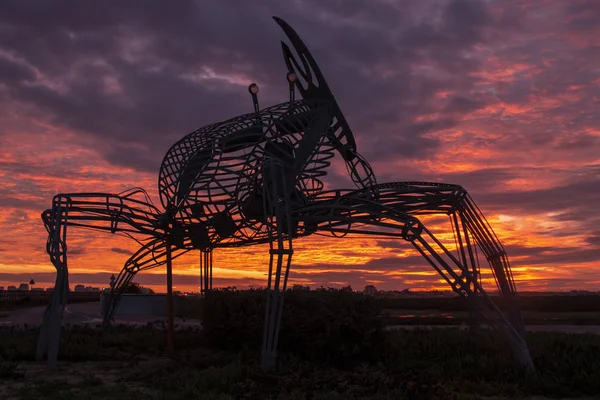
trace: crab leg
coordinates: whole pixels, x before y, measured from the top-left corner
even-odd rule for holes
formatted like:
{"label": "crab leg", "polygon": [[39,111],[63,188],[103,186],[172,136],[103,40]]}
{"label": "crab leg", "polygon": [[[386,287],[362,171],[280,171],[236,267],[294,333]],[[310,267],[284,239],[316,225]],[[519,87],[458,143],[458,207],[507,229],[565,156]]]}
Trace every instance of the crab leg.
{"label": "crab leg", "polygon": [[276,159],[267,159],[263,167],[264,185],[264,207],[267,217],[267,225],[270,249],[269,253],[270,259],[269,266],[268,283],[266,291],[267,299],[265,313],[265,324],[261,357],[263,370],[268,371],[274,369],[276,358],[276,352],[282,315],[284,296],[286,289],[293,251],[292,244],[292,222],[290,204],[291,191],[286,181],[286,175],[282,163]]}
{"label": "crab leg", "polygon": [[[378,185],[379,201],[372,200],[368,195],[368,190],[345,193],[333,192],[324,194],[320,200],[300,211],[296,217],[313,230],[330,233],[336,236],[350,234],[373,235],[403,238],[411,243],[451,287],[453,291],[466,298],[470,307],[484,317],[490,325],[504,332],[510,341],[519,362],[529,367],[533,366],[524,338],[524,326],[516,299],[516,289],[504,249],[489,225],[466,191],[459,186],[418,183],[394,183]],[[449,214],[457,231],[457,256],[448,250],[415,216],[424,214]],[[478,278],[474,243],[481,249],[489,263],[505,303],[508,315],[504,314],[487,294]]]}
{"label": "crab leg", "polygon": [[[106,304],[106,308],[104,311],[104,326],[106,327],[110,324],[123,292],[133,279],[138,272],[158,267],[166,264],[167,260],[167,252],[166,243],[163,238],[157,238],[147,243],[128,259],[118,276],[112,289],[110,295],[110,299]],[[176,259],[192,249],[183,248],[173,248],[171,258]]]}
{"label": "crab leg", "polygon": [[67,251],[67,226],[76,226],[107,231],[113,233],[119,232],[138,233],[146,234],[151,236],[156,235],[155,224],[158,219],[158,211],[149,200],[143,201],[134,198],[135,194],[146,193],[141,190],[136,189],[119,195],[96,193],[59,194],[54,197],[52,208],[42,212],[42,219],[48,234],[46,248],[51,260],[57,271],[55,289],[51,300],[45,311],[36,351],[37,359],[47,358],[48,362],[51,366],[55,365],[57,360],[63,314],[66,306],[69,287],[68,282]]}
{"label": "crab leg", "polygon": [[212,249],[209,248],[200,250],[200,295],[205,296],[207,292],[211,291],[213,287],[212,282],[212,274],[213,260]]}

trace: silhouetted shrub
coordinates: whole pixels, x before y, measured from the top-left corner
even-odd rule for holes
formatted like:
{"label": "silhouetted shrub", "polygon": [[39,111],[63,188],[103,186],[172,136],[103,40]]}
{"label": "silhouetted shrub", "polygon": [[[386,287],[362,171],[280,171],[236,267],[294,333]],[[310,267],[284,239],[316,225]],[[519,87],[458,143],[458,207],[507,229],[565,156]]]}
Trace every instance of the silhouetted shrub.
{"label": "silhouetted shrub", "polygon": [[132,294],[154,294],[154,292],[152,289],[141,286],[139,283],[133,282],[131,283],[130,283],[123,289],[123,293]]}
{"label": "silhouetted shrub", "polygon": [[[316,362],[325,362],[341,365],[354,365],[361,362],[379,360],[385,353],[384,326],[377,301],[372,297],[346,290],[324,289],[315,291],[295,290],[288,290],[285,295],[284,305],[278,350],[296,355],[304,360]],[[219,290],[209,293],[206,298],[202,331],[205,339],[211,344],[226,349],[260,349],[264,327],[266,291],[253,289],[245,291]]]}
{"label": "silhouetted shrub", "polygon": [[18,364],[15,362],[9,360],[5,360],[0,357],[0,378],[5,379],[9,379],[21,377],[21,375],[18,371]]}
{"label": "silhouetted shrub", "polygon": [[[546,398],[600,398],[600,335],[550,332],[529,332],[527,338],[536,369],[532,374],[517,365],[503,334],[485,329],[474,332],[458,329],[402,329],[385,331],[384,336],[390,345],[385,349],[386,359],[376,363],[361,363],[350,368],[341,368],[323,363],[313,363],[289,352],[280,354],[277,370],[267,374],[261,373],[258,352],[262,330],[258,332],[258,343],[251,345],[254,353],[239,351],[217,350],[198,338],[199,332],[195,329],[177,330],[175,337],[175,354],[166,358],[166,333],[164,328],[114,326],[106,333],[99,328],[66,326],[63,330],[59,361],[68,361],[68,369],[74,372],[68,382],[56,381],[56,374],[40,373],[39,364],[33,362],[38,328],[19,328],[0,326],[0,384],[0,391],[13,386],[22,392],[17,398],[37,399],[112,398],[124,399],[147,398],[149,393],[163,393],[162,399],[202,398],[231,399],[422,399],[530,398],[537,395]],[[100,385],[108,364],[126,385],[116,387],[110,378]],[[351,355],[342,354],[338,364],[345,367],[353,362]],[[129,391],[136,388],[143,390],[135,397]],[[86,374],[90,378],[77,383]],[[339,355],[339,347],[331,346]]]}

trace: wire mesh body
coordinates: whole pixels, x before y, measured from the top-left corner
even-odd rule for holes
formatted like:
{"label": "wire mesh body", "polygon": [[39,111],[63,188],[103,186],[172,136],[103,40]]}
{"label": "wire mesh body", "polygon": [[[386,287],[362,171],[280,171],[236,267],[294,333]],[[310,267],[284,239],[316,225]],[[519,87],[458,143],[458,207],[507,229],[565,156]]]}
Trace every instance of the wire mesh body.
{"label": "wire mesh body", "polygon": [[317,143],[311,144],[311,153],[306,161],[300,164],[294,153],[306,144],[305,131],[329,125],[331,117],[331,106],[326,102],[298,100],[273,106],[256,113],[245,115],[200,129],[184,137],[169,150],[162,163],[159,179],[159,188],[161,200],[173,224],[172,235],[177,247],[192,249],[201,249],[247,245],[268,240],[263,211],[261,170],[265,159],[274,154],[286,164],[287,180],[295,182],[292,208],[297,208],[308,202],[323,190],[323,183],[320,178],[326,175],[330,160],[335,155],[333,146],[325,135],[319,135]]}

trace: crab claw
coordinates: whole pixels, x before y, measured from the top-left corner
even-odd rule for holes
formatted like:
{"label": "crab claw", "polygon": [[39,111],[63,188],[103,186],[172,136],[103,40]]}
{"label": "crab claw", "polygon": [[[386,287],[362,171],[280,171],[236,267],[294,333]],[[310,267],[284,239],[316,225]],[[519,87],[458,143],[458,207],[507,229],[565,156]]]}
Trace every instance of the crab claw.
{"label": "crab claw", "polygon": [[289,24],[279,17],[274,16],[273,18],[285,33],[291,43],[292,47],[298,56],[299,60],[295,57],[290,48],[286,43],[282,42],[282,48],[284,57],[289,73],[294,73],[298,78],[294,82],[298,91],[305,100],[321,100],[330,102],[333,107],[333,115],[337,120],[335,128],[339,133],[335,134],[340,149],[344,146],[354,149],[356,148],[355,140],[352,132],[324,77],[312,55],[298,34]]}

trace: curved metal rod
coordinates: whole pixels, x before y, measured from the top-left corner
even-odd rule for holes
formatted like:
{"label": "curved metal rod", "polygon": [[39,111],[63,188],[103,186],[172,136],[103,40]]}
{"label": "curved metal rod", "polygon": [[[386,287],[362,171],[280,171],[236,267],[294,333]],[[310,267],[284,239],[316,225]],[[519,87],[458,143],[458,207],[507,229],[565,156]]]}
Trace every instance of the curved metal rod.
{"label": "curved metal rod", "polygon": [[[333,108],[333,121],[327,133],[329,139],[344,159],[352,180],[359,188],[369,187],[374,188],[376,184],[376,178],[370,165],[358,152],[354,135],[349,125],[314,58],[296,31],[281,18],[273,17],[289,39],[296,53],[300,59],[300,64],[286,43],[281,42],[285,62],[289,72],[297,74],[304,78],[305,87],[299,78],[295,82],[295,86],[304,99],[318,100],[325,100],[331,103]],[[378,195],[373,192],[374,197]]]}
{"label": "curved metal rod", "polygon": [[155,227],[159,217],[158,210],[151,204],[134,198],[134,195],[146,193],[137,189],[129,192],[125,192],[123,196],[100,193],[73,193],[56,195],[53,199],[52,208],[44,211],[41,216],[48,234],[46,249],[52,263],[58,272],[53,296],[45,311],[37,346],[36,355],[38,359],[47,358],[50,365],[54,365],[57,360],[63,314],[66,306],[69,289],[68,279],[67,246],[67,227],[75,226],[115,233],[120,232],[142,234],[150,236],[161,236]]}
{"label": "curved metal rod", "polygon": [[[138,272],[155,268],[165,265],[167,258],[166,243],[163,238],[157,238],[146,244],[127,260],[124,266],[115,281],[115,285],[111,290],[109,300],[105,305],[104,316],[104,324],[105,328],[109,326],[124,291]],[[180,248],[172,249],[171,258],[175,259],[190,251],[190,249]]]}
{"label": "curved metal rod", "polygon": [[[532,369],[533,365],[524,337],[524,328],[519,308],[512,301],[516,298],[513,286],[506,284],[512,281],[512,276],[508,274],[507,265],[503,263],[505,259],[505,253],[489,253],[489,248],[502,249],[500,242],[496,240],[495,235],[484,236],[475,229],[483,222],[483,217],[475,214],[460,213],[464,208],[465,192],[463,188],[450,203],[456,205],[455,211],[462,217],[466,215],[471,223],[468,230],[470,234],[479,237],[477,245],[484,251],[501,289],[501,294],[507,301],[508,316],[506,316],[487,294],[468,263],[466,253],[473,253],[469,243],[465,241],[466,249],[460,243],[459,257],[454,256],[426,227],[396,204],[394,208],[359,197],[338,198],[335,205],[329,204],[323,208],[336,207],[346,211],[337,215],[336,221],[327,220],[331,215],[320,214],[323,221],[313,220],[320,232],[328,232],[335,235],[338,230],[331,227],[359,221],[366,226],[388,229],[392,228],[400,233],[388,232],[389,237],[398,237],[411,242],[419,252],[444,279],[457,294],[471,299],[471,303],[479,314],[492,326],[504,332],[512,345],[518,360]],[[358,228],[344,231],[368,236],[382,234],[381,229],[375,231]],[[440,201],[421,204],[420,211],[427,210],[427,206],[431,204],[433,210],[440,206]],[[345,204],[352,204],[350,209],[338,206]],[[464,255],[460,261],[460,254]]]}

